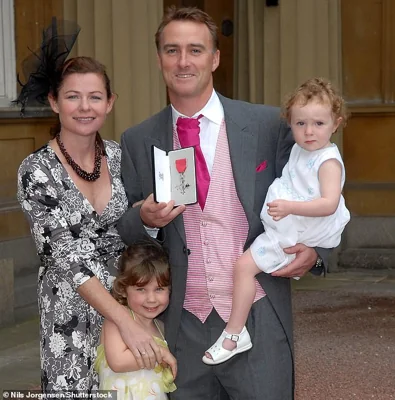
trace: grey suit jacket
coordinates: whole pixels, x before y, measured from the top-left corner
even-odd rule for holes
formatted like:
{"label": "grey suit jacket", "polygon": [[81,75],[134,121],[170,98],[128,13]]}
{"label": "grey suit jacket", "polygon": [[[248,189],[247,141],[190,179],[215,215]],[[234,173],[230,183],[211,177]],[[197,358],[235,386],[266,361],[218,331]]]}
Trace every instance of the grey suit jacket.
{"label": "grey suit jacket", "polygon": [[[276,177],[281,175],[282,169],[288,160],[291,147],[294,143],[290,129],[279,119],[279,108],[257,105],[229,99],[219,95],[224,111],[231,160],[237,193],[245,212],[249,225],[248,237],[245,246],[245,250],[263,230],[260,214],[268,187]],[[153,192],[153,177],[151,161],[151,146],[154,145],[164,150],[173,150],[172,117],[171,106],[123,133],[121,140],[122,156],[122,176],[130,204],[143,199]],[[188,263],[185,233],[182,214],[162,229],[163,245],[169,252],[172,275],[172,292],[170,304],[165,318],[166,337],[171,351],[174,350],[184,300]],[[257,276],[284,329],[292,350],[292,320],[290,280],[286,278],[278,278],[262,273]],[[130,208],[119,221],[118,228],[124,243],[129,244],[147,235],[139,214],[139,208]],[[266,160],[268,168],[256,173],[256,167]]]}

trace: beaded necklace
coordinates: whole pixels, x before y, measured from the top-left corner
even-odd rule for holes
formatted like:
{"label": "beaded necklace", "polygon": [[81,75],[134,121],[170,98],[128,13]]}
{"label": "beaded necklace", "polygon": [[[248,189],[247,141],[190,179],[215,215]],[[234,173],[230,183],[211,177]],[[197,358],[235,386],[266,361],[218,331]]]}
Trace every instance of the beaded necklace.
{"label": "beaded necklace", "polygon": [[100,140],[97,134],[96,136],[95,145],[95,154],[94,167],[93,172],[90,173],[82,169],[71,157],[66,150],[63,143],[60,138],[60,134],[56,134],[56,140],[60,150],[67,162],[76,173],[78,176],[87,181],[92,182],[96,181],[100,176],[101,165],[101,161],[103,153],[100,144]]}

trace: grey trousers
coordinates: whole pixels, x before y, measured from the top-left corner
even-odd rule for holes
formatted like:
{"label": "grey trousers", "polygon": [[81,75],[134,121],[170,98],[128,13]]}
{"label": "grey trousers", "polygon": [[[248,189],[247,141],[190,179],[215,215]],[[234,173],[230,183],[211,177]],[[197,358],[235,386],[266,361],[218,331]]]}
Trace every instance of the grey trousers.
{"label": "grey trousers", "polygon": [[217,339],[225,327],[225,323],[214,309],[204,323],[187,311],[183,310],[176,346],[176,356],[178,363],[178,374],[176,380],[177,390],[170,395],[170,400],[293,400],[293,365],[291,351],[282,327],[269,301],[265,297],[256,302],[252,307],[248,320],[247,325],[253,344],[253,349],[237,355],[224,363],[214,366],[209,366],[203,363],[201,359],[205,352]]}

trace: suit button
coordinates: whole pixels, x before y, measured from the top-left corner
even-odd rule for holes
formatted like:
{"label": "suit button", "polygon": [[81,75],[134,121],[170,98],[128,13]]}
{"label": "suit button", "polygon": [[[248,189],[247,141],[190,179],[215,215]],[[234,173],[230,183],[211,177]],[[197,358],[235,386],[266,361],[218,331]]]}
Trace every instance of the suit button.
{"label": "suit button", "polygon": [[187,249],[184,245],[183,250],[184,255],[186,252],[188,256],[189,254],[190,256],[190,252],[191,253],[189,249]]}

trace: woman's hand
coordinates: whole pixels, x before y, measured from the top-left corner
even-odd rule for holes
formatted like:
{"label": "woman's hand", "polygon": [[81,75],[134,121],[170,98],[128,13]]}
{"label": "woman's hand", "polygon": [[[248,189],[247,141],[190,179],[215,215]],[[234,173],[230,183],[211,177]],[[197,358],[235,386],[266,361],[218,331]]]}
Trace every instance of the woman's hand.
{"label": "woman's hand", "polygon": [[156,362],[162,363],[162,355],[159,347],[150,334],[146,333],[143,327],[134,321],[129,311],[123,306],[119,304],[103,286],[97,278],[93,277],[82,284],[77,290],[80,295],[93,307],[102,315],[116,325],[123,340],[134,356],[138,366],[141,368],[154,369]]}
{"label": "woman's hand", "polygon": [[162,364],[166,365],[164,366],[169,366],[172,372],[173,378],[175,379],[177,375],[177,362],[175,358],[167,348],[165,348],[161,347],[160,349],[162,356]]}
{"label": "woman's hand", "polygon": [[141,369],[147,368],[148,369],[153,369],[157,363],[161,363],[163,359],[160,347],[155,342],[152,336],[149,334],[139,325],[131,317],[126,320],[122,321],[123,322],[117,326],[120,332],[123,340],[133,354],[138,364]]}

